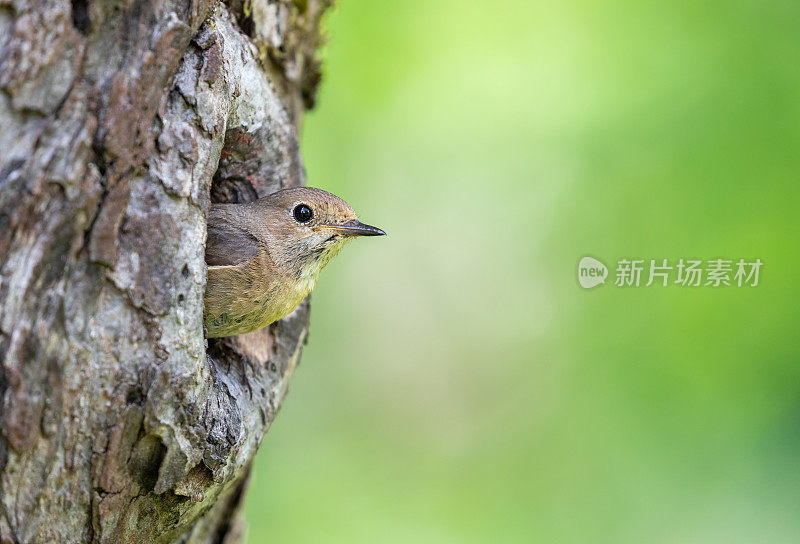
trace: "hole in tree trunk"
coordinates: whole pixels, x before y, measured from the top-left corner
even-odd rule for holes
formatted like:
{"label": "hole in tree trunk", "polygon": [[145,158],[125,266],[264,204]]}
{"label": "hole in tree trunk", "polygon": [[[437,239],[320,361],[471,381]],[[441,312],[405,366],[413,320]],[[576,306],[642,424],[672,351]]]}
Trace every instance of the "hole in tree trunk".
{"label": "hole in tree trunk", "polygon": [[145,489],[149,491],[153,490],[158,479],[159,469],[166,453],[166,448],[161,440],[158,436],[150,435],[144,435],[137,443],[133,450],[128,464],[128,468],[131,475]]}

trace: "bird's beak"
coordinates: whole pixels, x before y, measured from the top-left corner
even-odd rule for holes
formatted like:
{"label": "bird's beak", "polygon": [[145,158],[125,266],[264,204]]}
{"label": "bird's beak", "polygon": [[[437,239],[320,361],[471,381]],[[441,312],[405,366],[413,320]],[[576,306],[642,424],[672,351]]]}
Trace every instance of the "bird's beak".
{"label": "bird's beak", "polygon": [[362,223],[357,220],[352,220],[340,225],[332,225],[321,227],[327,230],[331,230],[341,235],[348,236],[379,236],[387,234],[379,228]]}

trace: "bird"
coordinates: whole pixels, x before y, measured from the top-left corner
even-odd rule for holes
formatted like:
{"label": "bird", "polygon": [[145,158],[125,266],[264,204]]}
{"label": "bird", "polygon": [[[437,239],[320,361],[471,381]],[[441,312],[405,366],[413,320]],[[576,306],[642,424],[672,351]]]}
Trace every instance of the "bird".
{"label": "bird", "polygon": [[204,326],[207,338],[227,337],[256,331],[290,314],[314,288],[321,271],[349,240],[362,236],[379,236],[387,234],[379,228],[360,222],[350,205],[332,193],[314,187],[298,187],[280,190],[250,203],[212,204],[208,213],[205,258],[207,269],[207,281],[204,299]]}

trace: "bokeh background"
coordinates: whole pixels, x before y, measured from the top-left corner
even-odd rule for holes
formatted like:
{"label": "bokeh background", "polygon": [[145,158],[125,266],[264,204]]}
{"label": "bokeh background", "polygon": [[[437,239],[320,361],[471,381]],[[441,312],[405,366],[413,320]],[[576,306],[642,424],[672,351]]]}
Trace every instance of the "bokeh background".
{"label": "bokeh background", "polygon": [[[302,141],[310,184],[334,191],[352,204],[363,220],[387,229],[388,238],[357,240],[328,266],[314,293],[311,336],[285,405],[259,451],[247,500],[248,542],[357,543],[800,543],[800,260],[798,251],[800,188],[800,5],[795,0],[725,1],[435,0],[341,0],[329,17],[324,80],[317,107],[306,119]],[[577,285],[576,264],[587,253],[610,265],[623,258],[760,258],[764,263],[757,288],[599,287],[587,292]]]}

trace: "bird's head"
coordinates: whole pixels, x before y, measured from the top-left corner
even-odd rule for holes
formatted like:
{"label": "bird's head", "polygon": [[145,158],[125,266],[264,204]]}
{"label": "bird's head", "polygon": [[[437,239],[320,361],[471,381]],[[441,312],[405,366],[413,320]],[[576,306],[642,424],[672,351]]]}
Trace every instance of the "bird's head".
{"label": "bird's head", "polygon": [[342,199],[321,189],[302,187],[281,190],[262,200],[264,205],[268,207],[267,226],[272,238],[269,250],[274,262],[279,265],[283,273],[292,276],[298,281],[309,284],[309,292],[323,267],[337,254],[346,242],[358,236],[375,236],[386,235],[383,230],[360,222],[352,208]]}

